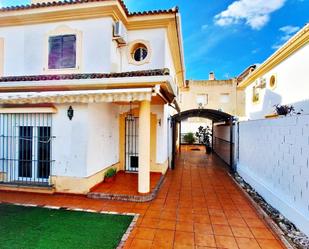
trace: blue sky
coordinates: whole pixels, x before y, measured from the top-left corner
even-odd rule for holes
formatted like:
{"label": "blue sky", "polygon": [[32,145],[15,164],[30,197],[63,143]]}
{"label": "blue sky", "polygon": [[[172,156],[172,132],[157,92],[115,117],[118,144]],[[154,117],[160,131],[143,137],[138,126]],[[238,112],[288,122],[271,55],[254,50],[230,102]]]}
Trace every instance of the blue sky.
{"label": "blue sky", "polygon": [[[179,6],[182,18],[182,24],[184,44],[187,79],[207,79],[209,71],[214,71],[217,79],[223,79],[235,76],[239,74],[248,66],[255,63],[261,63],[274,52],[282,44],[309,21],[309,0],[207,0],[125,0],[130,11],[137,11],[155,9],[165,9],[175,6]],[[0,0],[1,6],[18,5],[30,2],[25,0]]]}

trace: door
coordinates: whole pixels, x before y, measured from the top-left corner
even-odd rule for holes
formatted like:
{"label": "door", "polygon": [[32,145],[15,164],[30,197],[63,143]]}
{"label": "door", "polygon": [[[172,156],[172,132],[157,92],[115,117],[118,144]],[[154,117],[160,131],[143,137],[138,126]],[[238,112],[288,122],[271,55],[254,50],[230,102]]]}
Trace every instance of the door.
{"label": "door", "polygon": [[17,150],[16,148],[17,164],[16,171],[14,175],[17,176],[15,180],[22,182],[37,183],[43,183],[48,182],[50,174],[51,150],[51,128],[47,126],[18,126],[17,129]]}
{"label": "door", "polygon": [[131,117],[126,117],[125,122],[125,167],[126,171],[133,172],[137,172],[138,170],[138,160],[139,152],[138,138],[139,124],[139,120],[137,117],[129,116]]}

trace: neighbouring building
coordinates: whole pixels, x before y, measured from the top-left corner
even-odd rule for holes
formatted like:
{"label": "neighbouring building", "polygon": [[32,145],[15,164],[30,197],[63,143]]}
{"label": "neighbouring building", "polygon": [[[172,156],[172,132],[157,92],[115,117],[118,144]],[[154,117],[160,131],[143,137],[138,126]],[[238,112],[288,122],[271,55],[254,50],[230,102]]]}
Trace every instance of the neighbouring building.
{"label": "neighbouring building", "polygon": [[298,111],[303,110],[302,114],[309,114],[309,73],[308,69],[309,61],[309,24],[307,24],[296,34],[291,38],[280,48],[264,62],[244,77],[241,77],[238,84],[238,89],[244,91],[246,98],[245,102],[246,116],[250,119],[262,119],[274,113],[274,105],[293,105],[297,113]]}
{"label": "neighbouring building", "polygon": [[[231,115],[238,116],[242,116],[244,113],[244,97],[241,93],[237,91],[237,83],[236,79],[216,80],[214,72],[209,72],[209,80],[187,80],[185,88],[181,88],[179,99],[179,104],[181,111],[184,111],[192,109],[197,109],[201,108],[206,109],[220,110]],[[182,133],[196,132],[199,126],[204,126],[206,125],[211,126],[211,121],[200,118],[189,118],[186,122],[182,122]]]}
{"label": "neighbouring building", "polygon": [[104,172],[112,167],[131,172],[138,173],[138,192],[143,193],[149,192],[150,184],[150,172],[166,173],[171,153],[171,128],[169,118],[178,108],[177,100],[179,88],[184,86],[184,65],[180,16],[177,8],[165,10],[131,13],[121,0],[76,0],[60,2],[33,0],[31,4],[0,9],[0,189],[16,189],[26,185],[28,191],[33,191],[38,187],[60,192],[85,194],[94,186],[103,180]]}

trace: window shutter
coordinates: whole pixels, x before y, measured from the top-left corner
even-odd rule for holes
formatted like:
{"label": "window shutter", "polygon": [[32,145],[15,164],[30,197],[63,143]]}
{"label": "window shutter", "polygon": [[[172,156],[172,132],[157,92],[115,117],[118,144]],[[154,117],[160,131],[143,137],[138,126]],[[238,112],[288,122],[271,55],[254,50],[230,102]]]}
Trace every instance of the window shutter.
{"label": "window shutter", "polygon": [[62,68],[75,68],[76,66],[76,36],[74,35],[66,35],[61,38],[63,38],[62,49],[62,62],[61,64]]}
{"label": "window shutter", "polygon": [[49,40],[49,52],[48,65],[49,69],[73,68],[77,67],[76,66],[76,36],[74,35],[65,35],[63,36],[58,36],[50,37]]}
{"label": "window shutter", "polygon": [[60,36],[56,36],[54,37],[50,37],[49,40],[49,54],[48,65],[49,69],[54,69],[61,68],[62,49],[62,37]]}

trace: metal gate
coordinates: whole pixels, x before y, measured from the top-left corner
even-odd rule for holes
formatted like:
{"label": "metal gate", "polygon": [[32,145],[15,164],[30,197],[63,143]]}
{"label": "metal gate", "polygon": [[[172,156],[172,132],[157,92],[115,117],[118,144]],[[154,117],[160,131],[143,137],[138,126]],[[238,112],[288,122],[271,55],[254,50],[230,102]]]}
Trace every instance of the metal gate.
{"label": "metal gate", "polygon": [[0,183],[22,185],[49,185],[50,183],[49,179],[52,169],[52,133],[51,129],[52,125],[52,118],[51,114],[0,114]]}
{"label": "metal gate", "polygon": [[126,171],[133,172],[137,172],[138,170],[138,162],[139,150],[138,139],[139,123],[139,119],[136,117],[130,116],[125,118],[125,141],[125,167]]}

